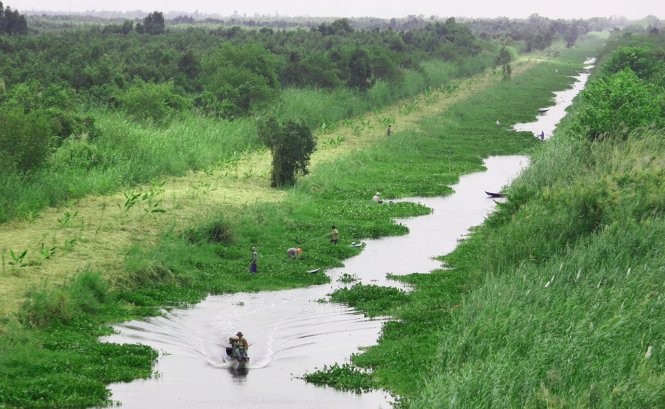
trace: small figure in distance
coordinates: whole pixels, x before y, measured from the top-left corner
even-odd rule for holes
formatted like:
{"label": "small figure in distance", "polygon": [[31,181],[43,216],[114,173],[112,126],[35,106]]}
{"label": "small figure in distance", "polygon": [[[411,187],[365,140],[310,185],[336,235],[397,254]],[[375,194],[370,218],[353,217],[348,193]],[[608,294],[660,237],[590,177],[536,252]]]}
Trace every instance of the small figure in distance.
{"label": "small figure in distance", "polygon": [[392,133],[392,129],[390,124],[389,124],[386,131],[386,135],[389,137],[390,137]]}
{"label": "small figure in distance", "polygon": [[500,126],[501,124],[499,120],[496,120],[496,126]]}
{"label": "small figure in distance", "polygon": [[289,258],[290,259],[295,259],[302,253],[302,249],[300,248],[290,248],[287,250],[287,254]]}
{"label": "small figure in distance", "polygon": [[256,274],[257,270],[258,254],[256,249],[257,248],[253,246],[251,249],[252,253],[251,254],[251,259],[249,268],[249,272],[253,274]]}
{"label": "small figure in distance", "polygon": [[544,139],[544,131],[541,131],[540,135],[539,136],[542,142]]}
{"label": "small figure in distance", "polygon": [[381,199],[380,192],[376,192],[372,199],[373,201],[380,204],[383,203],[383,200]]}
{"label": "small figure in distance", "polygon": [[332,229],[330,233],[329,232],[330,239],[330,243],[337,245],[339,238],[339,232],[334,224],[333,226],[332,224]]}

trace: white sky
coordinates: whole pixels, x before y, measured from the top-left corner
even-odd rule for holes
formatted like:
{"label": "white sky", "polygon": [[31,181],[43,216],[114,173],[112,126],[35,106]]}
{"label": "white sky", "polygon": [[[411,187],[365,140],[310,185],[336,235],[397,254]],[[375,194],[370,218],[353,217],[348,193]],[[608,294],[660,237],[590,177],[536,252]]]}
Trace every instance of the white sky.
{"label": "white sky", "polygon": [[6,5],[21,12],[36,11],[68,11],[77,12],[90,10],[103,11],[132,11],[136,10],[169,12],[169,11],[197,12],[229,16],[235,12],[252,18],[255,14],[264,15],[330,17],[356,17],[369,16],[385,18],[415,15],[446,17],[497,17],[502,16],[523,18],[535,13],[545,17],[556,18],[579,18],[623,16],[633,19],[639,19],[650,14],[665,20],[665,0],[329,0],[325,1],[315,0],[0,0]]}

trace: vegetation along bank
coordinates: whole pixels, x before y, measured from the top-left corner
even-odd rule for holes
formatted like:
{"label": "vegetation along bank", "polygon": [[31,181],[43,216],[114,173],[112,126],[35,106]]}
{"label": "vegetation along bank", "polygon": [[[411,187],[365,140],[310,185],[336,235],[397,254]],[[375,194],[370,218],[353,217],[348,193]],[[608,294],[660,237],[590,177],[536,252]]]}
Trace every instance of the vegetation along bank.
{"label": "vegetation along bank", "polygon": [[[532,165],[508,190],[508,201],[451,254],[442,258],[451,269],[397,278],[415,286],[408,294],[361,285],[333,294],[333,300],[349,303],[371,315],[391,315],[399,319],[385,326],[379,345],[353,357],[351,365],[337,365],[308,375],[315,381],[350,388],[382,387],[399,392],[404,408],[544,408],[625,408],[665,406],[665,330],[662,318],[664,312],[665,220],[664,104],[665,64],[662,58],[665,40],[662,35],[637,36],[629,34],[613,35],[604,49],[595,74],[552,139],[534,151]],[[372,369],[372,376],[365,376],[357,367]]]}
{"label": "vegetation along bank", "polygon": [[[90,93],[77,91],[76,107],[83,112],[71,122],[82,125],[88,138],[65,139],[52,156],[44,154],[44,162],[24,164],[11,155],[1,156],[12,163],[7,186],[40,186],[36,197],[24,196],[5,206],[6,227],[43,226],[42,235],[29,237],[35,242],[19,246],[5,245],[2,275],[8,282],[24,280],[28,272],[48,265],[47,272],[77,255],[93,262],[81,272],[65,271],[33,289],[27,298],[14,294],[14,303],[5,304],[0,349],[0,407],[87,407],[102,404],[108,399],[107,383],[149,376],[155,352],[143,346],[99,344],[96,337],[109,332],[109,323],[158,313],[159,307],[197,301],[209,293],[283,288],[323,282],[324,276],[303,273],[313,267],[335,265],[358,250],[348,246],[329,246],[325,236],[331,223],[341,229],[343,245],[357,239],[403,233],[404,229],[389,222],[394,217],[421,214],[428,209],[409,204],[373,207],[367,196],[379,189],[386,197],[445,194],[460,174],[480,169],[484,155],[528,152],[538,143],[528,134],[515,134],[494,124],[499,117],[506,124],[527,120],[549,99],[551,90],[563,88],[591,50],[589,43],[535,65],[513,63],[511,80],[501,81],[501,74],[474,77],[471,81],[451,81],[454,76],[474,73],[493,63],[499,47],[480,64],[464,69],[475,57],[459,56],[454,64],[423,60],[424,71],[404,71],[403,85],[414,92],[429,88],[425,94],[361,118],[352,116],[397,100],[392,87],[377,81],[364,91],[287,88],[280,91],[277,111],[263,111],[251,104],[254,115],[272,114],[281,119],[302,117],[315,118],[309,125],[317,129],[318,147],[309,176],[300,180],[292,190],[269,189],[270,158],[255,136],[255,122],[222,107],[229,97],[221,94],[219,110],[210,117],[168,103],[167,120],[129,116],[141,103],[120,109],[116,102],[94,99],[107,93],[91,86]],[[39,84],[18,85],[20,80],[5,80],[7,92],[2,113],[20,125],[24,114],[37,125],[45,108],[14,109]],[[407,397],[415,396],[397,380],[392,380],[375,364],[376,369],[369,385],[385,387]],[[283,255],[284,243],[295,243],[306,250],[296,268],[287,265]],[[253,244],[261,250],[261,273],[249,278],[246,273],[248,253]],[[132,94],[130,82],[116,81],[101,88],[120,86],[117,92],[142,98],[151,84]],[[432,105],[449,109],[445,117],[420,121],[417,114],[430,115]],[[383,139],[385,125],[394,123],[394,137]],[[49,177],[62,180],[66,188],[52,188]],[[3,38],[3,46],[28,39]],[[44,135],[52,135],[52,122],[46,121]],[[69,102],[67,90],[54,93]],[[64,206],[55,210],[43,208],[48,203]],[[96,241],[108,243],[106,248],[91,246]],[[58,193],[45,201],[42,192]],[[145,237],[143,244],[126,236]],[[477,93],[490,85],[493,92]],[[444,103],[455,97],[459,105]],[[140,181],[153,181],[146,185],[131,185]],[[410,280],[425,280],[425,276],[413,276]],[[168,155],[177,150],[180,160]],[[417,389],[426,385],[414,379]],[[148,101],[168,101],[151,96]],[[60,172],[43,171],[52,166]],[[211,146],[222,147],[207,154]],[[175,179],[159,175],[182,175]],[[348,108],[359,101],[361,108]],[[104,192],[107,196],[87,196]]]}

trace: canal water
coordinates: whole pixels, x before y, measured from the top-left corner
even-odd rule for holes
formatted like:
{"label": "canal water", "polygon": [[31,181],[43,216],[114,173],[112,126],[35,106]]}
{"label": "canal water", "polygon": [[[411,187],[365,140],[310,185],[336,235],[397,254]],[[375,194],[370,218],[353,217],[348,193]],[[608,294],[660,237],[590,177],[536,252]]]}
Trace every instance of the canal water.
{"label": "canal water", "polygon": [[[344,266],[322,272],[332,277],[329,284],[291,290],[211,296],[189,308],[164,311],[161,316],[116,325],[117,334],[103,338],[104,342],[146,344],[160,352],[154,376],[150,379],[110,385],[113,400],[125,408],[143,408],[147,407],[205,409],[232,407],[236,409],[291,409],[310,408],[387,409],[393,406],[391,395],[381,391],[359,394],[314,386],[303,381],[301,375],[327,365],[344,362],[362,347],[376,344],[384,319],[368,319],[347,307],[322,301],[335,289],[345,285],[338,280],[344,274],[354,275],[364,284],[399,285],[385,277],[387,273],[402,274],[429,272],[443,266],[435,257],[451,252],[472,227],[480,224],[497,205],[484,191],[500,191],[528,165],[528,158],[521,156],[488,157],[484,163],[487,170],[463,176],[453,188],[455,193],[446,197],[404,199],[424,204],[433,210],[430,215],[396,220],[410,229],[407,235],[365,241],[365,247],[360,254],[344,261]],[[515,129],[531,131],[536,135],[543,131],[548,137],[563,116],[557,117],[583,87],[579,79],[565,99],[557,92],[556,105],[539,117],[537,123],[516,125]],[[248,371],[239,371],[223,359],[226,339],[240,329],[250,341],[249,353],[251,360]],[[588,73],[579,75],[585,82]]]}
{"label": "canal water", "polygon": [[573,100],[585,86],[592,69],[595,63],[595,58],[589,58],[584,63],[584,71],[572,78],[576,79],[571,88],[562,91],[554,92],[554,105],[543,108],[536,121],[528,123],[520,123],[513,126],[513,130],[520,131],[532,132],[534,136],[540,138],[541,132],[543,135],[543,139],[549,139],[552,135],[558,123],[566,116],[568,107],[572,104]]}

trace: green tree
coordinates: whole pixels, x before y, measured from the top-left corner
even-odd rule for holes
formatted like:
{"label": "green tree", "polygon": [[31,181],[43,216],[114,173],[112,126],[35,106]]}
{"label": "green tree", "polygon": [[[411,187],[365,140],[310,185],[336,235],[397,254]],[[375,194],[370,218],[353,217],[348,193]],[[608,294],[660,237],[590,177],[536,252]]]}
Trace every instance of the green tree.
{"label": "green tree", "polygon": [[626,68],[630,68],[640,79],[650,79],[658,69],[658,65],[662,65],[662,57],[658,57],[645,47],[631,46],[622,47],[614,51],[606,60],[602,67],[602,72],[606,74],[614,74]]}
{"label": "green tree", "polygon": [[349,78],[346,84],[350,87],[356,88],[362,92],[366,92],[373,85],[374,81],[372,77],[372,74],[369,55],[365,50],[358,48],[350,55],[349,66]]}
{"label": "green tree", "polygon": [[17,10],[13,10],[9,7],[4,8],[3,4],[4,3],[0,2],[0,34],[26,34],[28,30],[27,27],[27,22],[25,16],[21,15]]}
{"label": "green tree", "polygon": [[495,66],[504,66],[512,61],[512,56],[511,54],[505,46],[502,46],[494,62]]}
{"label": "green tree", "polygon": [[632,129],[654,125],[662,127],[665,123],[662,115],[663,97],[652,85],[640,80],[632,70],[626,68],[621,71],[612,75],[591,82],[583,92],[582,97],[587,102],[577,115],[578,130],[587,137],[593,140],[603,139],[609,135],[625,136]]}
{"label": "green tree", "polygon": [[165,23],[164,18],[162,13],[158,11],[150,13],[144,18],[142,28],[145,33],[153,35],[163,34],[165,31]]}
{"label": "green tree", "polygon": [[316,140],[310,129],[301,121],[287,121],[280,124],[273,116],[258,125],[258,135],[262,142],[271,150],[272,158],[271,187],[277,187],[290,186],[294,185],[298,174],[304,175],[308,174],[308,167],[311,154],[316,149]]}
{"label": "green tree", "polygon": [[147,83],[141,80],[136,80],[129,88],[117,96],[119,102],[122,109],[129,115],[135,119],[140,120],[149,120],[159,124],[164,124],[173,116],[178,112],[189,108],[191,104],[187,99],[177,94],[173,81],[162,83]]}
{"label": "green tree", "polygon": [[0,111],[0,155],[0,161],[5,167],[4,171],[11,169],[26,172],[36,169],[42,164],[49,155],[52,145],[51,128],[47,117],[42,112],[35,112],[25,113],[21,110],[13,109]]}
{"label": "green tree", "polygon": [[258,44],[249,44],[241,47],[227,43],[203,60],[202,81],[205,90],[212,94],[219,104],[220,114],[226,117],[234,117],[248,114],[255,105],[264,103],[276,96],[279,88],[279,83],[277,74],[280,60]]}

